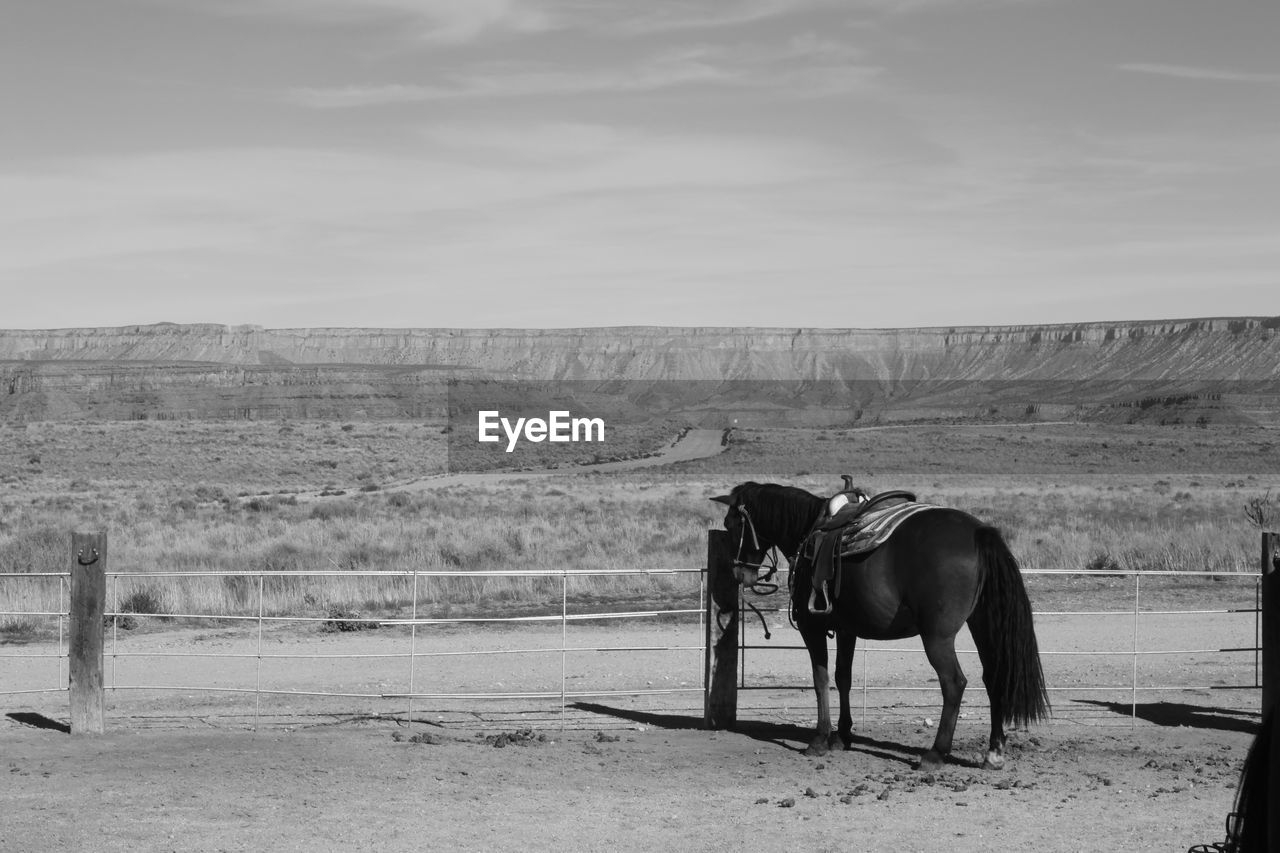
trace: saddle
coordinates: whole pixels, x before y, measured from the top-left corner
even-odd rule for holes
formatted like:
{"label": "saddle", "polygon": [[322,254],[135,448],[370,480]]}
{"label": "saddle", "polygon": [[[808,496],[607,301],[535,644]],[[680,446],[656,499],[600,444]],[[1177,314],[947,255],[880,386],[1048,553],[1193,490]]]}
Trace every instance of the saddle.
{"label": "saddle", "polygon": [[[809,560],[812,566],[811,587],[807,606],[810,613],[825,615],[832,611],[835,598],[839,595],[842,572],[842,558],[868,553],[883,544],[906,518],[932,506],[916,502],[914,493],[900,490],[885,491],[869,498],[862,490],[852,489],[851,478],[844,474],[846,489],[828,501],[828,512],[818,519],[801,550],[802,556]],[[845,502],[836,500],[843,495],[849,496]]]}

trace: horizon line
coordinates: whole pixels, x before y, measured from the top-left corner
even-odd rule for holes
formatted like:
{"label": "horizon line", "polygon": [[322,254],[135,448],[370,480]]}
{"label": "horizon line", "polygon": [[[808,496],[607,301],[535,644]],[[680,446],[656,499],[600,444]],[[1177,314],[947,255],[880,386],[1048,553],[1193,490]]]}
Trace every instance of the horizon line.
{"label": "horizon line", "polygon": [[1057,328],[1064,329],[1111,325],[1133,325],[1137,326],[1232,321],[1256,321],[1260,323],[1280,319],[1280,314],[1249,314],[1137,319],[1105,319],[1051,323],[1018,323],[911,326],[818,326],[774,325],[632,324],[565,326],[338,326],[334,325],[269,327],[252,323],[184,322],[163,321],[94,326],[30,327],[0,327],[0,334],[15,332],[69,332],[132,329],[154,329],[162,327],[187,328],[218,328],[236,333],[259,332],[344,331],[433,332],[451,333],[466,332],[575,332],[672,329],[717,331],[836,332],[945,331],[1035,328]]}

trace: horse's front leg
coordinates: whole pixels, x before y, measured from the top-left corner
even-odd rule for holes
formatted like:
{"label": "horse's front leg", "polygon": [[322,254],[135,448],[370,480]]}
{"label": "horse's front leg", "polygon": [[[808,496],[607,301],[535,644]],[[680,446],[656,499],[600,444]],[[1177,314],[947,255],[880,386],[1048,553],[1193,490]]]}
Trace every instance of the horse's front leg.
{"label": "horse's front leg", "polygon": [[836,671],[835,678],[839,696],[840,710],[838,724],[838,734],[845,750],[852,749],[852,720],[850,704],[851,672],[857,637],[854,631],[846,629],[837,633]]}
{"label": "horse's front leg", "polygon": [[811,660],[814,687],[817,709],[817,725],[815,734],[805,751],[805,755],[818,756],[826,754],[830,748],[832,736],[829,699],[828,653],[825,630],[807,630],[801,632]]}

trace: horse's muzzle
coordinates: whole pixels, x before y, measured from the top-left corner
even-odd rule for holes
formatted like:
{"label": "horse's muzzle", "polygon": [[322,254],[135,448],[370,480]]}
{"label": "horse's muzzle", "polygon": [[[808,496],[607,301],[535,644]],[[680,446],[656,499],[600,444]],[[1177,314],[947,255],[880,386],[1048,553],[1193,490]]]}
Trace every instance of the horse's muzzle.
{"label": "horse's muzzle", "polygon": [[755,584],[759,577],[760,571],[758,567],[740,564],[733,566],[733,573],[738,583],[748,586]]}

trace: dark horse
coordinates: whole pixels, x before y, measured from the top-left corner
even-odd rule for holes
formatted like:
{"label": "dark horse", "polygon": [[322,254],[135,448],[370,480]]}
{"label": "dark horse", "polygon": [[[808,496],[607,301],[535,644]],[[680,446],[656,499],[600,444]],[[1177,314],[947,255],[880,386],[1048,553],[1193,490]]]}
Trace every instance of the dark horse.
{"label": "dark horse", "polygon": [[1049,708],[1030,607],[1018,565],[998,530],[963,512],[948,508],[930,508],[907,518],[886,543],[870,553],[844,559],[841,586],[830,615],[811,614],[808,605],[812,567],[796,555],[824,509],[825,499],[795,487],[749,482],[735,487],[730,494],[712,499],[729,506],[724,522],[736,550],[735,574],[740,582],[753,584],[765,555],[774,546],[792,562],[791,611],[811,658],[818,713],[817,731],[806,753],[821,755],[836,743],[830,719],[827,631],[834,632],[837,643],[835,676],[840,704],[838,736],[847,750],[852,746],[852,719],[850,709],[851,667],[857,638],[888,640],[920,635],[927,657],[939,677],[944,703],[933,747],[921,757],[920,769],[937,769],[949,753],[966,680],[956,655],[954,638],[967,621],[980,659],[991,708],[990,744],[984,767],[1002,767],[1006,724],[1020,726],[1048,716]]}

